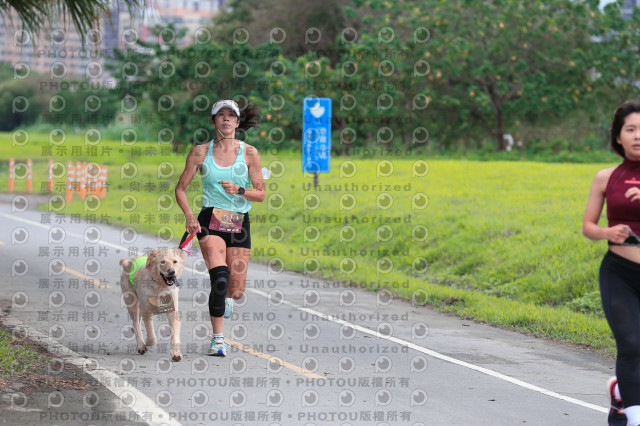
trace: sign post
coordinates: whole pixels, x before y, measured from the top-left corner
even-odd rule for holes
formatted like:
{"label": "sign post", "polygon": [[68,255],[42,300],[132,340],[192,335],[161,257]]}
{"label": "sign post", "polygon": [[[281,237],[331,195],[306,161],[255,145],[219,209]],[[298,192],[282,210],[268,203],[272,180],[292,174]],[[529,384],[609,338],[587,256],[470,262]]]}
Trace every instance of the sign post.
{"label": "sign post", "polygon": [[303,99],[303,130],[302,153],[302,171],[305,173],[314,173],[314,187],[317,188],[319,184],[318,179],[318,173],[329,173],[331,146],[331,98],[325,98],[309,97]]}

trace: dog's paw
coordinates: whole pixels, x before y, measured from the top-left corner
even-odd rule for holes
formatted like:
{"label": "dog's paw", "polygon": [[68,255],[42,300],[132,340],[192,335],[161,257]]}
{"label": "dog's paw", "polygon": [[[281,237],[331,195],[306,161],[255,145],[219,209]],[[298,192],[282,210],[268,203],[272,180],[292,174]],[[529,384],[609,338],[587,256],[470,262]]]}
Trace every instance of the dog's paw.
{"label": "dog's paw", "polygon": [[143,346],[138,348],[138,352],[140,355],[144,355],[147,351],[147,350],[146,346]]}
{"label": "dog's paw", "polygon": [[175,354],[172,354],[172,360],[176,362],[178,362],[182,360],[182,356],[179,352]]}

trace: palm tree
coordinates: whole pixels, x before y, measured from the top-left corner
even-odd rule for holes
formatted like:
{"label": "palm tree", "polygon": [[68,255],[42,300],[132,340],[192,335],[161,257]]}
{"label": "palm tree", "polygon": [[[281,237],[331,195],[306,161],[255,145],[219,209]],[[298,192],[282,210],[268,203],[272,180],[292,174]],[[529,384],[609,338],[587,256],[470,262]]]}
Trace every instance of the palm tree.
{"label": "palm tree", "polygon": [[11,19],[10,10],[15,10],[25,30],[35,34],[45,27],[52,17],[60,16],[64,19],[70,18],[76,28],[82,37],[82,41],[89,30],[99,27],[100,16],[110,16],[109,12],[114,4],[118,9],[123,5],[127,7],[130,12],[138,8],[144,9],[145,0],[0,0],[0,16]]}

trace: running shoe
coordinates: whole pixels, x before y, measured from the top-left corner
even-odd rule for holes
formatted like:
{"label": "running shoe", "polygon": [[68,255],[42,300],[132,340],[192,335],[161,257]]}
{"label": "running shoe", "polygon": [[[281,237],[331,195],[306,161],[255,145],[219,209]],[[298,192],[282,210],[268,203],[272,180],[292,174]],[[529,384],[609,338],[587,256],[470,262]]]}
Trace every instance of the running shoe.
{"label": "running shoe", "polygon": [[224,339],[217,339],[213,338],[211,342],[211,345],[208,351],[208,355],[219,356],[225,357],[226,355],[226,345],[224,341]]}
{"label": "running shoe", "polygon": [[233,299],[231,298],[225,298],[225,310],[223,315],[226,319],[230,318],[231,315],[233,310]]}
{"label": "running shoe", "polygon": [[623,401],[615,397],[615,388],[618,382],[616,376],[610,378],[607,385],[608,390],[611,401],[611,405],[610,410],[608,416],[608,426],[627,426],[627,418],[623,411],[624,407]]}

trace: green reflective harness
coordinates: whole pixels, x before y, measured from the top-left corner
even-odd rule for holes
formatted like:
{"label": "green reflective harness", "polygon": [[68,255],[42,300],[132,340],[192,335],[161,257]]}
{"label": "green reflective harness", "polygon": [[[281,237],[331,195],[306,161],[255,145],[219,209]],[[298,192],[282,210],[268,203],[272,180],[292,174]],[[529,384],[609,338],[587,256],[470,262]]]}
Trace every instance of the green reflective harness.
{"label": "green reflective harness", "polygon": [[136,288],[135,287],[134,280],[135,274],[140,268],[146,264],[148,257],[149,256],[143,256],[134,260],[132,263],[129,275],[130,280],[132,287]]}

